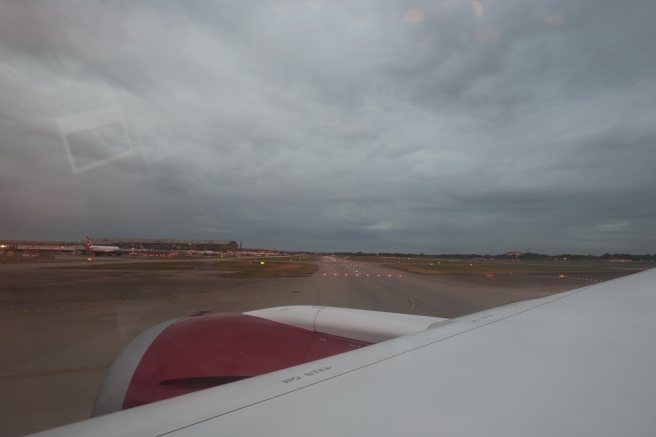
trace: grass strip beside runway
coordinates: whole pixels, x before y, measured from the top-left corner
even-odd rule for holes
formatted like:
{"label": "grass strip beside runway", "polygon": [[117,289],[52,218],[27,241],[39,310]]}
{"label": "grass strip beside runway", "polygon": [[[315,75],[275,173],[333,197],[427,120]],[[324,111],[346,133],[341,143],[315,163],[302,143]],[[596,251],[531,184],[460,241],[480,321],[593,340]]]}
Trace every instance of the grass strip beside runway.
{"label": "grass strip beside runway", "polygon": [[318,270],[318,265],[287,261],[289,262],[253,261],[236,261],[232,262],[222,262],[213,264],[215,269],[233,271],[225,276],[235,278],[271,278],[294,277],[306,277],[311,275]]}
{"label": "grass strip beside runway", "polygon": [[151,271],[204,269],[214,269],[231,272],[224,276],[232,278],[269,278],[302,277],[309,276],[318,270],[318,266],[291,260],[261,261],[257,259],[235,261],[211,261],[205,260],[183,261],[143,261],[112,263],[91,263],[81,266],[68,266],[59,268],[74,269],[99,270],[130,270]]}
{"label": "grass strip beside runway", "polygon": [[[618,272],[618,269],[612,266],[572,265],[565,265],[553,263],[537,264],[509,263],[475,262],[427,261],[414,260],[405,262],[389,263],[385,263],[383,266],[408,272],[430,275],[485,274],[542,274],[549,273],[557,275],[561,274],[582,273]],[[649,266],[643,266],[635,271],[642,270]]]}

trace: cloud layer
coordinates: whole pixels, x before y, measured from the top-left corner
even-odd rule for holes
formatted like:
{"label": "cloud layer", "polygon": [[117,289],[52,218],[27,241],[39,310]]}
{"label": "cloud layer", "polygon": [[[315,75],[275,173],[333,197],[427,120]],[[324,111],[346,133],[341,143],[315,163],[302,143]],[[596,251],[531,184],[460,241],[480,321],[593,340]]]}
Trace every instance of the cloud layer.
{"label": "cloud layer", "polygon": [[652,0],[619,2],[607,0],[512,0],[416,2],[381,0],[318,0],[303,3],[165,0],[156,2],[8,1],[0,4],[0,238],[71,238],[87,233],[100,236],[236,239],[248,246],[280,249],[498,253],[525,248],[544,253],[656,252],[656,202],[656,57],[654,53],[656,4]]}

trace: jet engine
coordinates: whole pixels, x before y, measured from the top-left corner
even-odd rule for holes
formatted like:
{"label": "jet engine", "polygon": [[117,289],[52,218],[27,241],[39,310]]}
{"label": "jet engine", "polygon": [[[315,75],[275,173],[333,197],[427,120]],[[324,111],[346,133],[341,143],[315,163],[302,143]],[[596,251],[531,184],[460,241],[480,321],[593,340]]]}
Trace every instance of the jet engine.
{"label": "jet engine", "polygon": [[97,416],[237,381],[365,347],[378,342],[423,330],[444,320],[439,318],[324,307],[295,306],[266,309],[245,313],[200,313],[156,325],[136,337],[119,355],[107,373],[93,407],[92,416]]}

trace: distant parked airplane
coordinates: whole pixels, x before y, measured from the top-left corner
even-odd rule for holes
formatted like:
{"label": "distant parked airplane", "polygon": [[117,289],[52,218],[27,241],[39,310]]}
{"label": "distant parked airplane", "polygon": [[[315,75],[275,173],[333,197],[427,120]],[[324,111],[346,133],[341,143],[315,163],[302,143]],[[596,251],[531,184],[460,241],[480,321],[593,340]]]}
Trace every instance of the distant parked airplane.
{"label": "distant parked airplane", "polygon": [[110,256],[113,254],[118,256],[122,255],[122,251],[119,247],[115,246],[97,246],[92,243],[88,235],[86,235],[86,239],[87,243],[85,247],[87,251],[92,253],[96,256],[101,255],[106,255]]}

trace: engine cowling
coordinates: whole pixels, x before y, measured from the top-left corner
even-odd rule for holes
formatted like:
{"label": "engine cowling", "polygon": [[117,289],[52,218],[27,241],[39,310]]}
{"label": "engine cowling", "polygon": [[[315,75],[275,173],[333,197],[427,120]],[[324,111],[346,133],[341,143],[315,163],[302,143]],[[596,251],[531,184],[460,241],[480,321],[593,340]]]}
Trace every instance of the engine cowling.
{"label": "engine cowling", "polygon": [[93,417],[205,389],[283,369],[361,348],[383,340],[427,329],[430,325],[445,320],[436,318],[324,307],[282,307],[245,313],[201,313],[162,323],[145,331],[137,337],[122,351],[109,370],[98,394],[92,412]]}

